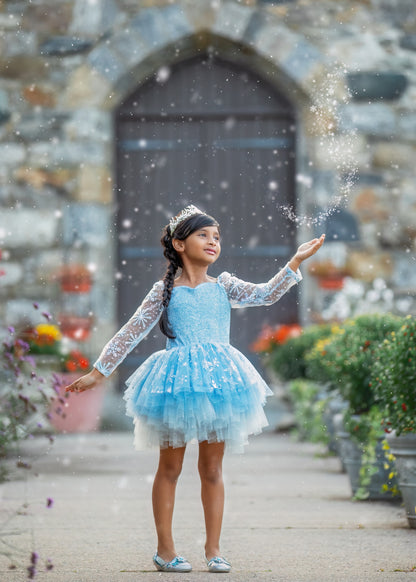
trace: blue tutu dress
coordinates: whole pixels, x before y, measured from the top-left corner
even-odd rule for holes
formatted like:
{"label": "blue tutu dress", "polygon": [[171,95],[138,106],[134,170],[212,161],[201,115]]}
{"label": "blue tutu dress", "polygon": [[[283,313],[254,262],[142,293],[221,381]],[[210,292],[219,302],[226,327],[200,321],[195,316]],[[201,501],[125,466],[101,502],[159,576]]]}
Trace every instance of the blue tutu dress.
{"label": "blue tutu dress", "polygon": [[[272,392],[248,359],[229,343],[231,308],[274,304],[294,284],[301,280],[301,274],[286,267],[265,284],[248,283],[225,272],[220,275],[216,281],[203,283],[194,288],[183,286],[174,287],[168,309],[168,315],[175,339],[167,339],[166,349],[154,353],[129,377],[124,398],[126,402],[126,413],[133,417],[135,426],[135,446],[139,449],[154,445],[180,447],[191,441],[225,442],[228,451],[242,452],[250,434],[258,434],[268,424],[263,409],[266,399]],[[162,312],[163,282],[157,281],[133,316],[107,344],[93,366],[108,377],[131,350],[148,334],[158,321]]]}

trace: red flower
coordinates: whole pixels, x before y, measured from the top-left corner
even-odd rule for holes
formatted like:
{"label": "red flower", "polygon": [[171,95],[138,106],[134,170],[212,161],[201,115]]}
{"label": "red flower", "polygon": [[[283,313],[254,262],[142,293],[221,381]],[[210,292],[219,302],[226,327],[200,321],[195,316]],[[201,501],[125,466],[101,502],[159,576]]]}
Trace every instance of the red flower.
{"label": "red flower", "polygon": [[402,403],[401,406],[403,411],[406,412],[407,410],[407,405],[404,403]]}

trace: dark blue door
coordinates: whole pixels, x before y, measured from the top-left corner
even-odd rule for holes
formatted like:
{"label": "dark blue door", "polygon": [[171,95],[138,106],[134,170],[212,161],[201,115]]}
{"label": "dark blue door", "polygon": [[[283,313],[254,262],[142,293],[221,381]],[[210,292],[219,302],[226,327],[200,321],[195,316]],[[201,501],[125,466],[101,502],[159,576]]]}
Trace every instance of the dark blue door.
{"label": "dark blue door", "polygon": [[[169,218],[191,202],[217,218],[220,223],[223,241],[222,255],[210,274],[215,276],[225,269],[248,281],[261,282],[268,280],[290,257],[294,250],[295,234],[293,225],[278,208],[287,205],[294,207],[295,149],[296,130],[294,112],[289,102],[266,81],[250,70],[208,56],[183,62],[170,69],[162,69],[127,98],[116,111],[116,166],[118,201],[118,267],[120,275],[118,291],[118,314],[120,326],[132,314],[154,282],[162,277],[165,267],[159,241],[162,228]],[[297,291],[293,290],[273,307],[233,311],[232,343],[255,361],[249,347],[265,323],[272,324],[298,321]],[[156,326],[151,334],[121,366],[122,380],[152,352],[164,346],[164,341]]]}

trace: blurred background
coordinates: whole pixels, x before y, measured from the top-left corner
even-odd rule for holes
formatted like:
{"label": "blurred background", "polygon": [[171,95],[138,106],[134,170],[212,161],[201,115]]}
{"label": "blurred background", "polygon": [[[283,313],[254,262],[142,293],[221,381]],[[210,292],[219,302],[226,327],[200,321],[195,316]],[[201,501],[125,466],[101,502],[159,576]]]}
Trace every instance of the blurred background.
{"label": "blurred background", "polygon": [[[416,15],[414,0],[295,0],[289,1],[153,0],[0,0],[0,318],[4,337],[9,325],[31,334],[45,318],[59,332],[60,350],[73,356],[73,371],[83,371],[78,359],[96,360],[106,340],[128,319],[165,268],[159,241],[164,224],[190,202],[219,219],[223,241],[222,256],[210,275],[227,270],[254,282],[264,282],[285,264],[300,243],[325,231],[328,242],[303,268],[304,282],[271,308],[235,310],[231,342],[261,366],[250,346],[266,325],[319,323],[340,320],[361,313],[389,311],[401,315],[415,314],[416,169]],[[110,380],[111,392],[117,393],[137,365],[164,342],[156,327]]]}

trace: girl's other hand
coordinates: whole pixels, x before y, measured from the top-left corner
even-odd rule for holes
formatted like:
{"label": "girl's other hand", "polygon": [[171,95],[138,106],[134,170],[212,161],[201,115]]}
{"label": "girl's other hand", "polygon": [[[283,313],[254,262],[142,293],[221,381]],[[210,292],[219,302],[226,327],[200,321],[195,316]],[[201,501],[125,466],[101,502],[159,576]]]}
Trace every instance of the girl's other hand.
{"label": "girl's other hand", "polygon": [[91,372],[79,378],[65,388],[65,391],[70,392],[82,392],[96,387],[97,385],[104,377],[98,370],[94,368]]}

